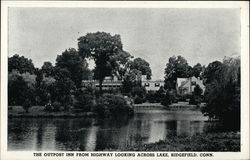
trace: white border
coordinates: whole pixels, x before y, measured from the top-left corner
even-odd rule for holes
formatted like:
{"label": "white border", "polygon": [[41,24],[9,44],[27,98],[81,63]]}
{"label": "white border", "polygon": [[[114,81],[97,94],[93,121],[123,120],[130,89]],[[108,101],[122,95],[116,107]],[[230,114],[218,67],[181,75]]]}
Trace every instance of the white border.
{"label": "white border", "polygon": [[[203,2],[199,1],[175,2],[171,1],[167,2],[137,1],[132,2],[130,1],[117,1],[113,2],[109,1],[87,1],[83,2],[75,1],[9,1],[2,1],[1,4],[1,144],[0,149],[1,147],[0,159],[4,160],[8,160],[12,159],[14,160],[43,159],[87,159],[87,158],[78,157],[68,158],[70,157],[59,158],[39,157],[37,158],[33,156],[33,152],[19,151],[20,152],[7,151],[7,89],[7,60],[8,50],[7,46],[8,34],[7,18],[8,14],[8,7],[74,7],[97,8],[241,8],[241,145],[241,152],[212,152],[216,156],[212,158],[208,157],[202,159],[249,159],[249,2],[245,1],[241,2],[234,1],[226,2],[219,1],[221,2],[211,1]],[[101,157],[100,158],[94,157],[89,157],[88,159],[110,159]],[[149,159],[151,158],[145,158],[134,157],[129,159]],[[166,157],[163,159],[178,159],[176,158]],[[121,158],[114,157],[117,159],[128,159],[128,157]],[[194,153],[202,153],[200,152],[191,152]],[[191,159],[198,159],[196,158],[188,158]],[[172,152],[165,152],[168,153],[174,153]],[[60,153],[66,153],[65,151]],[[185,157],[180,159],[186,159]],[[58,153],[58,151],[54,151]],[[156,157],[162,159],[162,158]]]}

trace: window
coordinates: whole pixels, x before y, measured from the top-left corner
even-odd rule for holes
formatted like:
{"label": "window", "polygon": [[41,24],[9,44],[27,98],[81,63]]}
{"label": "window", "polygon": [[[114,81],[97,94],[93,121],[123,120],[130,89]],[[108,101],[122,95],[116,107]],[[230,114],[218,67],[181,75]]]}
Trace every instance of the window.
{"label": "window", "polygon": [[196,83],[197,82],[193,81],[192,80],[191,85],[196,85]]}
{"label": "window", "polygon": [[151,85],[149,83],[145,83],[145,87],[149,87]]}
{"label": "window", "polygon": [[155,87],[159,87],[160,85],[160,83],[155,83]]}

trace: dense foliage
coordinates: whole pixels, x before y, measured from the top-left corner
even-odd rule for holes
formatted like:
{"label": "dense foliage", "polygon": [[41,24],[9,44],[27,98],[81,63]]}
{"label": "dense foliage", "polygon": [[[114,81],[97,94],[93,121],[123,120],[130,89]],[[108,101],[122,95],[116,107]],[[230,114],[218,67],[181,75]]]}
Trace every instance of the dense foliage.
{"label": "dense foliage", "polygon": [[171,89],[175,89],[176,85],[176,82],[177,78],[185,78],[190,76],[190,66],[188,64],[186,59],[180,56],[175,57],[175,56],[171,57],[170,56],[168,63],[166,64],[165,73],[165,88]]}
{"label": "dense foliage", "polygon": [[58,55],[56,61],[56,68],[64,69],[68,71],[69,75],[68,76],[74,83],[77,88],[81,87],[82,80],[84,79],[88,79],[89,77],[89,72],[88,65],[85,59],[82,58],[75,49],[71,48],[67,50],[66,50],[61,54],[63,55]]}
{"label": "dense foliage", "polygon": [[84,90],[80,89],[76,91],[75,96],[76,102],[74,103],[74,107],[79,110],[84,111],[92,111],[94,104],[95,106],[94,101],[94,93],[92,89],[93,88],[87,88]]}
{"label": "dense foliage", "polygon": [[128,115],[133,113],[132,107],[128,105],[128,103],[122,95],[104,94],[98,99],[97,104],[95,107],[95,112],[97,112],[100,116],[107,117],[114,117]]}
{"label": "dense foliage", "polygon": [[130,66],[130,70],[136,70],[140,71],[142,75],[146,75],[147,77],[147,79],[151,79],[151,74],[152,76],[150,65],[147,61],[141,58],[135,58],[132,62],[131,60]]}
{"label": "dense foliage", "polygon": [[8,58],[8,72],[10,72],[14,70],[16,70],[20,73],[23,73],[28,72],[32,74],[35,72],[35,68],[33,62],[32,64],[32,60],[24,57],[25,56],[20,56],[17,54],[13,55],[13,56]]}
{"label": "dense foliage", "polygon": [[[231,127],[236,128],[240,127],[240,58],[225,58],[223,63],[214,62],[209,65],[207,71],[205,75],[206,79],[206,84],[205,97],[207,101],[207,106],[203,110],[203,112],[212,118],[217,118],[226,123],[231,125]],[[214,72],[214,75],[211,73]]]}
{"label": "dense foliage", "polygon": [[27,112],[28,112],[28,109],[32,106],[30,105],[35,104],[35,94],[36,76],[27,72],[23,73],[22,74],[15,70],[14,70],[8,74],[8,101],[9,105],[22,105]]}
{"label": "dense foliage", "polygon": [[223,133],[207,133],[196,135],[190,137],[183,135],[168,135],[168,136],[167,140],[162,140],[158,142],[142,145],[138,145],[131,147],[129,147],[125,150],[132,151],[212,151],[231,152],[240,151],[240,135],[239,133],[231,132],[227,132]]}
{"label": "dense foliage", "polygon": [[102,91],[102,84],[105,77],[108,76],[112,75],[116,70],[117,66],[117,60],[116,55],[120,53],[123,49],[122,48],[122,44],[121,40],[120,35],[116,35],[112,36],[111,34],[103,32],[97,32],[95,33],[89,33],[82,37],[78,38],[78,44],[79,54],[84,58],[89,58],[89,57],[94,60],[95,64],[94,73],[95,78],[99,80],[99,88],[101,93]]}
{"label": "dense foliage", "polygon": [[168,89],[176,89],[177,78],[186,78],[195,76],[196,78],[200,77],[201,78],[203,77],[203,73],[205,69],[205,66],[201,66],[201,65],[202,64],[198,63],[192,67],[190,66],[185,58],[181,56],[174,56],[170,57],[167,64],[166,63],[165,74],[165,88]]}

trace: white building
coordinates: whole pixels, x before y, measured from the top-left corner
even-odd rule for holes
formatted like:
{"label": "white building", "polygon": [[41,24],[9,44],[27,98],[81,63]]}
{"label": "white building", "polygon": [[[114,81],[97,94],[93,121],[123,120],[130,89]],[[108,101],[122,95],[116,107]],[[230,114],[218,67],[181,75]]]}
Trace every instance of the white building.
{"label": "white building", "polygon": [[[142,75],[141,78],[137,79],[141,81],[141,86],[144,87],[145,87],[146,91],[156,91],[160,89],[160,87],[164,87],[164,81],[162,80],[148,80],[146,79],[146,75]],[[121,88],[123,84],[123,80],[118,79],[116,76],[111,77],[110,75],[109,77],[105,77],[105,78],[102,84],[102,89],[105,90],[113,89],[117,89]],[[91,80],[83,80],[82,82],[82,86],[85,87],[89,86],[95,88],[99,88],[99,81],[97,80],[92,80],[92,78],[89,79]]]}
{"label": "white building", "polygon": [[[102,89],[104,90],[115,89],[119,89],[122,85],[122,80],[119,80],[115,75],[114,77],[108,76],[107,78],[106,76],[102,84]],[[95,88],[99,88],[99,81],[97,80],[83,80],[82,82],[82,86],[85,87],[89,86]]]}
{"label": "white building", "polygon": [[187,94],[192,94],[192,92],[193,92],[196,85],[200,85],[199,86],[202,90],[203,91],[202,95],[204,93],[205,89],[205,87],[202,80],[201,81],[199,77],[197,78],[193,76],[194,77],[186,78],[177,78],[176,89],[178,94],[182,94],[180,95]]}
{"label": "white building", "polygon": [[164,87],[164,81],[162,80],[147,80],[146,75],[142,75],[141,80],[142,86],[145,87],[146,91],[157,91],[161,88],[159,87]]}

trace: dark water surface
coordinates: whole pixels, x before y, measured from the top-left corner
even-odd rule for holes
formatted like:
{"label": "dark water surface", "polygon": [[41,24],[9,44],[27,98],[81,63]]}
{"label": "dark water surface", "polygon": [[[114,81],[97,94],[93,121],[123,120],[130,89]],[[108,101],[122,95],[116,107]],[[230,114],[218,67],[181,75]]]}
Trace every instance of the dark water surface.
{"label": "dark water surface", "polygon": [[103,120],[99,120],[92,118],[71,118],[66,119],[60,118],[49,119],[45,118],[10,118],[8,121],[8,150],[12,151],[33,150],[39,151],[52,150],[54,151],[59,150],[63,151],[72,150],[90,151],[111,149],[126,150],[126,148],[135,145],[149,143],[167,139],[168,135],[183,135],[190,136],[201,133],[207,132],[211,126],[207,120],[208,118],[204,116],[198,111],[178,111],[156,110],[142,110],[135,113],[134,117],[127,119],[122,118],[114,120],[105,119]]}

